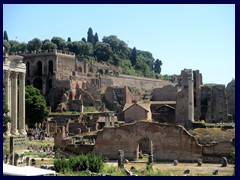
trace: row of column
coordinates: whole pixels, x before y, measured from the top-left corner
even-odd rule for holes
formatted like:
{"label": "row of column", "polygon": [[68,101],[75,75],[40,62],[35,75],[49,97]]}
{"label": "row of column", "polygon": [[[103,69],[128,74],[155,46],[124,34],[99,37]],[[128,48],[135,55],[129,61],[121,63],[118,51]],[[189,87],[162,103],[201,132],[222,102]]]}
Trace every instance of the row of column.
{"label": "row of column", "polygon": [[[11,127],[8,127],[8,131],[5,133],[8,135],[13,135],[26,134],[25,125],[25,73],[12,71],[6,70],[4,70],[4,76],[6,80],[6,95],[7,103],[9,111],[8,114],[11,118]],[[18,85],[18,79],[19,81],[19,88]]]}

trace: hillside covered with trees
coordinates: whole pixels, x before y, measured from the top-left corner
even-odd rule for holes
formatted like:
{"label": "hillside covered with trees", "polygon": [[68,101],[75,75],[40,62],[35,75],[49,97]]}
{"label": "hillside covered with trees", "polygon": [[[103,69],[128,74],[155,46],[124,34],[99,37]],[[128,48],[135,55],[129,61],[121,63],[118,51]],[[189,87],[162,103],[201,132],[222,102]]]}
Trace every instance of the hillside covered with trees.
{"label": "hillside covered with trees", "polygon": [[62,37],[53,37],[50,41],[50,39],[41,40],[37,38],[32,39],[27,43],[23,42],[19,42],[15,40],[9,40],[7,33],[7,31],[4,31],[4,35],[3,44],[6,51],[10,54],[17,52],[31,51],[38,50],[36,51],[56,49],[66,51],[74,52],[79,60],[84,59],[91,63],[104,63],[108,65],[113,65],[121,68],[123,74],[153,78],[168,79],[168,75],[162,76],[161,71],[162,61],[158,59],[154,59],[153,55],[149,51],[139,50],[136,47],[132,48],[128,47],[127,43],[122,40],[120,40],[117,36],[113,35],[103,37],[102,41],[99,42],[98,33],[94,34],[92,28],[89,28],[87,34],[87,38],[83,37],[80,41],[71,41],[71,37],[68,37],[66,42]]}

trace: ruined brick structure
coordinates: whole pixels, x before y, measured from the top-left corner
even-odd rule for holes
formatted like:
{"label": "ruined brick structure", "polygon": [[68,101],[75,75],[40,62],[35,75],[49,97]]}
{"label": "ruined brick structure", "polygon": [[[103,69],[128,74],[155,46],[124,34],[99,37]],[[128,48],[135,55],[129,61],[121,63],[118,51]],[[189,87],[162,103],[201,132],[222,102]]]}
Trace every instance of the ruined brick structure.
{"label": "ruined brick structure", "polygon": [[222,122],[220,121],[226,122],[227,120],[227,103],[226,98],[225,85],[217,85],[209,84],[211,85],[206,85],[202,86],[201,95],[201,105],[202,109],[201,110],[201,119],[205,120],[207,122]]}
{"label": "ruined brick structure", "polygon": [[[215,119],[219,121],[225,121],[229,119],[227,114],[231,114],[234,120],[235,114],[235,104],[234,99],[235,95],[235,87],[232,82],[227,89],[219,85],[211,86],[211,88],[202,85],[202,76],[199,70],[184,69],[179,76],[174,75],[174,82],[155,79],[128,76],[119,74],[121,71],[117,68],[99,64],[97,65],[89,64],[83,60],[81,61],[77,60],[74,53],[67,52],[56,50],[51,51],[22,53],[23,60],[26,64],[26,84],[31,84],[38,88],[46,98],[48,104],[53,111],[63,111],[67,110],[74,111],[82,111],[82,106],[95,106],[99,108],[103,106],[103,100],[107,108],[118,113],[122,112],[125,103],[132,103],[133,100],[140,100],[145,97],[134,97],[127,87],[134,88],[141,90],[145,90],[152,91],[151,101],[159,102],[159,104],[151,105],[151,111],[156,114],[152,117],[160,118],[159,122],[165,121],[168,122],[173,122],[173,118],[176,124],[184,124],[186,120],[194,121],[195,120],[203,120],[210,122]],[[175,101],[174,105],[160,103],[164,101]],[[192,85],[189,87],[189,81]],[[192,81],[188,80],[192,77]],[[168,116],[167,112],[171,113]]]}
{"label": "ruined brick structure", "polygon": [[94,148],[94,152],[110,159],[116,159],[118,156],[118,150],[120,149],[124,151],[125,158],[132,160],[137,160],[139,157],[139,151],[147,152],[151,149],[150,145],[152,145],[153,150],[154,154],[153,155],[154,161],[172,161],[176,159],[183,161],[188,161],[193,162],[200,158],[202,154],[202,147],[198,144],[196,139],[187,132],[186,130],[179,126],[170,125],[155,123],[139,121],[132,124],[127,124],[117,128],[104,128],[103,131],[98,131],[96,140]]}

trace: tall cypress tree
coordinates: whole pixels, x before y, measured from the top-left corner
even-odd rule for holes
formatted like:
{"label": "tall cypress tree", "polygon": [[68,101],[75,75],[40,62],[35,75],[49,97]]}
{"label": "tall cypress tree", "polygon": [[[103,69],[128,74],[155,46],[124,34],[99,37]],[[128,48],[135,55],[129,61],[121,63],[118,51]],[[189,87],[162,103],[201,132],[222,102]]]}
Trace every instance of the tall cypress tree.
{"label": "tall cypress tree", "polygon": [[4,40],[9,41],[8,36],[6,31],[4,31]]}
{"label": "tall cypress tree", "polygon": [[93,44],[94,44],[94,37],[92,28],[91,27],[88,29],[87,36],[87,42],[89,42]]}
{"label": "tall cypress tree", "polygon": [[99,42],[98,34],[96,33],[95,32],[94,39],[94,43],[95,45],[98,41]]}
{"label": "tall cypress tree", "polygon": [[71,42],[71,38],[69,37],[68,36],[67,42]]}
{"label": "tall cypress tree", "polygon": [[137,55],[137,54],[135,46],[132,51],[132,52],[130,59],[133,67],[136,63]]}
{"label": "tall cypress tree", "polygon": [[161,68],[162,64],[163,64],[161,60],[157,59],[156,60],[154,63],[154,72],[160,74],[161,72]]}

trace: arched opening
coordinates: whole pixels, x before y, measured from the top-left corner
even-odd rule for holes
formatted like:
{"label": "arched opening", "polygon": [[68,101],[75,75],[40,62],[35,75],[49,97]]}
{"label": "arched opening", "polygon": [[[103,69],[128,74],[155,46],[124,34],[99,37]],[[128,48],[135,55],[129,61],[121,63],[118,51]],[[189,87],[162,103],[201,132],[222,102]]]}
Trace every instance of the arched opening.
{"label": "arched opening", "polygon": [[37,63],[37,74],[38,76],[42,76],[42,63],[43,62],[39,61]]}
{"label": "arched opening", "polygon": [[149,138],[145,137],[143,138],[141,138],[138,142],[136,152],[136,160],[142,159],[143,160],[148,161],[148,157],[151,153],[152,149],[152,142]]}
{"label": "arched opening", "polygon": [[38,89],[42,92],[43,85],[42,84],[42,79],[40,78],[36,78],[35,80],[34,78],[33,86]]}
{"label": "arched opening", "polygon": [[30,76],[30,63],[28,61],[26,64],[26,76]]}
{"label": "arched opening", "polygon": [[81,66],[78,68],[80,73],[82,73],[82,67]]}
{"label": "arched opening", "polygon": [[51,59],[48,63],[48,68],[49,72],[48,73],[50,76],[53,75],[53,61]]}

